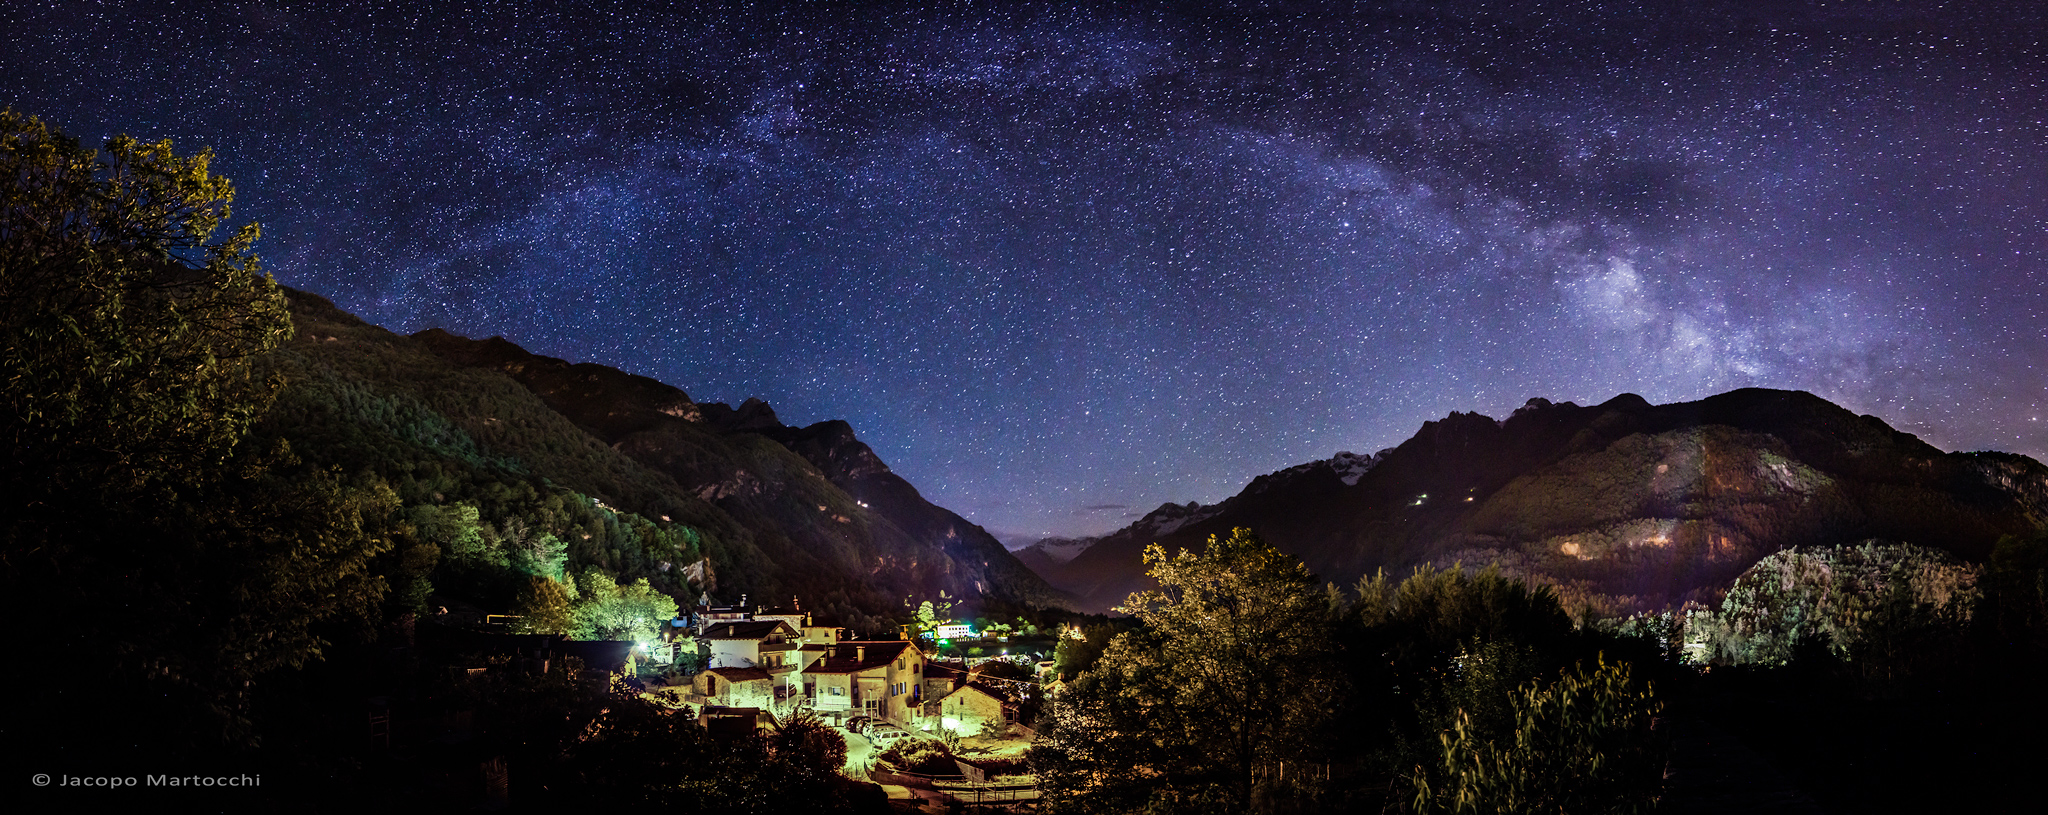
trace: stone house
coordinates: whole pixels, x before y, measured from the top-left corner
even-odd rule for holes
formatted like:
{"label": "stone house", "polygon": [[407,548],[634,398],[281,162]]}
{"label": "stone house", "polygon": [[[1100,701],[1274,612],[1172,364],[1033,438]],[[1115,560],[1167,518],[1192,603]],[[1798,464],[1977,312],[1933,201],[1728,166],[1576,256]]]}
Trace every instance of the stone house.
{"label": "stone house", "polygon": [[941,728],[963,736],[998,735],[1017,717],[1017,706],[1000,693],[975,684],[963,684],[937,701]]}

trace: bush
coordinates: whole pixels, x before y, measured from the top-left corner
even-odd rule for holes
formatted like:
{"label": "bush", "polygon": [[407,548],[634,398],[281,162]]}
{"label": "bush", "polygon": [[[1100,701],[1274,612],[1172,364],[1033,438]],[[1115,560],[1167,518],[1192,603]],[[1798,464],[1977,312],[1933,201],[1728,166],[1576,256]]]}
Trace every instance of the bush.
{"label": "bush", "polygon": [[926,738],[912,737],[899,741],[885,750],[880,756],[881,760],[904,772],[920,773],[930,775],[957,775],[959,770],[950,751],[943,742]]}
{"label": "bush", "polygon": [[1651,811],[1661,787],[1662,745],[1651,731],[1651,720],[1661,707],[1648,688],[1635,689],[1627,665],[1602,661],[1589,673],[1582,668],[1545,688],[1531,682],[1513,696],[1513,733],[1507,738],[1489,738],[1464,710],[1459,711],[1450,729],[1440,736],[1440,766],[1416,768],[1411,778],[1415,790],[1414,809],[1420,812],[1466,813],[1531,812],[1608,813]]}

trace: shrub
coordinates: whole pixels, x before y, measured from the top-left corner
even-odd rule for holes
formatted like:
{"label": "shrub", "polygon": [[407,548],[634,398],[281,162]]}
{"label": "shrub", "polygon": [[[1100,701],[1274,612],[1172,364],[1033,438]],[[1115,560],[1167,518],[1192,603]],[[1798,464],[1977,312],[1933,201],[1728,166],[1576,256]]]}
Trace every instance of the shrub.
{"label": "shrub", "polygon": [[958,768],[949,749],[942,742],[926,738],[912,737],[899,741],[885,750],[880,756],[881,760],[903,771],[935,775],[958,775]]}
{"label": "shrub", "polygon": [[1581,669],[1544,688],[1530,682],[1513,695],[1513,732],[1506,738],[1489,738],[1465,711],[1459,710],[1450,729],[1440,735],[1439,767],[1417,767],[1410,778],[1415,790],[1414,809],[1420,812],[1465,813],[1539,812],[1614,813],[1651,811],[1661,786],[1662,744],[1651,730],[1651,720],[1661,707],[1648,688],[1634,689],[1626,663],[1607,664],[1603,658],[1591,673]]}

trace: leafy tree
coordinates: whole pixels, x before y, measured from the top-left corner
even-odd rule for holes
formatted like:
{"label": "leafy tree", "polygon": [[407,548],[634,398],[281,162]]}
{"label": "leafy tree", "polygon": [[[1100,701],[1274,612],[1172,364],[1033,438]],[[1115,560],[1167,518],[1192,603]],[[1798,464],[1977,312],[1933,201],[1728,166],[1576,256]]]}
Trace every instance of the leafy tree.
{"label": "leafy tree", "polygon": [[[1735,580],[1716,613],[1694,615],[1687,641],[1717,663],[1785,664],[1800,642],[1826,640],[1835,656],[1890,661],[1911,656],[1915,645],[1954,636],[1964,629],[1979,602],[1978,567],[1958,561],[1944,552],[1919,546],[1868,541],[1854,546],[1787,549],[1765,557]],[[1903,665],[1872,666],[1881,674],[1911,671]]]}
{"label": "leafy tree", "polygon": [[1350,615],[1355,623],[1367,629],[1384,629],[1398,642],[1402,660],[1435,659],[1440,667],[1441,660],[1464,649],[1467,643],[1505,641],[1534,644],[1554,642],[1571,631],[1572,625],[1550,586],[1534,587],[1503,575],[1497,565],[1470,574],[1457,567],[1441,571],[1424,565],[1398,584],[1389,581],[1383,571],[1360,581]]}
{"label": "leafy tree", "polygon": [[883,751],[879,756],[881,760],[902,771],[934,775],[954,775],[960,772],[951,751],[945,742],[932,738],[913,737],[900,740]]}
{"label": "leafy tree", "polygon": [[[115,137],[102,152],[89,150],[35,118],[0,111],[0,462],[0,593],[15,619],[40,619],[16,645],[27,653],[78,655],[89,673],[15,672],[16,697],[46,702],[10,715],[10,733],[136,745],[185,738],[253,741],[248,692],[265,674],[320,658],[333,635],[365,628],[386,588],[368,564],[388,546],[395,495],[376,478],[352,480],[299,462],[287,445],[243,445],[249,427],[269,406],[277,383],[254,376],[254,360],[286,339],[291,329],[284,298],[250,251],[258,230],[252,223],[217,241],[211,236],[228,219],[233,187],[208,171],[211,152],[180,157],[169,144]],[[111,683],[148,710],[125,710],[101,732],[85,721],[106,706],[67,687]]]}
{"label": "leafy tree", "polygon": [[931,640],[938,626],[952,621],[953,611],[956,603],[941,589],[938,601],[927,599],[912,607],[910,598],[906,598],[904,606],[913,608],[907,628],[912,641],[923,640]]}
{"label": "leafy tree", "polygon": [[593,567],[586,570],[578,580],[580,597],[570,614],[570,635],[577,639],[648,641],[656,637],[661,626],[675,617],[678,607],[674,599],[653,589],[644,577],[622,587],[605,573]]}
{"label": "leafy tree", "polygon": [[1415,790],[1414,809],[1419,812],[1473,813],[1624,813],[1652,811],[1661,785],[1663,754],[1650,727],[1660,707],[1647,688],[1634,687],[1627,664],[1600,662],[1591,672],[1581,668],[1546,686],[1531,682],[1514,692],[1512,731],[1502,734],[1489,732],[1462,709],[1440,739],[1436,766],[1416,768],[1412,781]]}
{"label": "leafy tree", "polygon": [[1121,609],[1141,619],[1144,628],[1114,638],[1099,662],[1054,701],[1052,735],[1033,763],[1043,768],[1050,804],[1061,811],[1131,811],[1156,806],[1182,811],[1246,812],[1273,808],[1315,796],[1318,775],[1303,770],[1322,765],[1318,741],[1347,682],[1327,655],[1336,611],[1334,599],[1303,566],[1241,527],[1227,537],[1212,537],[1203,552],[1168,555],[1157,544],[1147,548],[1144,559],[1161,588],[1132,595]]}
{"label": "leafy tree", "polygon": [[785,718],[769,743],[775,757],[810,767],[829,769],[842,767],[846,762],[848,747],[843,736],[824,722],[811,710],[805,709]]}
{"label": "leafy tree", "polygon": [[1401,798],[1414,765],[1436,761],[1437,736],[1462,714],[1487,733],[1505,733],[1512,726],[1512,713],[1505,701],[1517,686],[1568,665],[1575,655],[1594,655],[1549,587],[1534,587],[1503,574],[1497,565],[1478,570],[1422,566],[1398,582],[1381,572],[1361,581],[1338,621],[1328,654],[1350,681],[1350,691],[1333,706],[1334,729],[1346,735],[1330,741],[1324,754],[1332,768],[1331,795],[1350,807],[1373,810],[1389,804],[1388,794]]}
{"label": "leafy tree", "polygon": [[878,789],[842,777],[843,740],[837,753],[830,748],[838,735],[814,720],[794,719],[795,729],[769,736],[748,736],[726,743],[714,738],[692,720],[638,698],[611,698],[587,728],[564,746],[564,770],[542,794],[543,805],[551,797],[568,806],[610,808],[644,806],[698,812],[742,813],[888,812],[887,800]]}
{"label": "leafy tree", "polygon": [[531,537],[512,551],[511,564],[514,569],[524,574],[558,580],[564,576],[567,548],[566,543],[550,532],[542,532]]}
{"label": "leafy tree", "polygon": [[273,385],[250,377],[252,359],[282,342],[292,331],[283,296],[250,251],[259,229],[249,223],[218,242],[211,236],[228,219],[233,186],[209,172],[210,150],[179,157],[167,141],[146,144],[122,135],[107,142],[105,153],[89,150],[39,120],[8,110],[0,115],[0,314],[0,445],[5,445],[4,490],[22,511],[8,530],[17,537],[63,520],[73,494],[118,500],[192,481],[217,468],[270,401]]}
{"label": "leafy tree", "polygon": [[388,603],[392,617],[408,613],[418,616],[425,613],[428,596],[434,591],[430,578],[441,557],[439,548],[428,542],[413,542],[408,545],[398,545],[396,563],[386,564],[382,571],[391,583],[391,592]]}
{"label": "leafy tree", "polygon": [[2028,536],[2006,536],[1997,542],[1985,570],[1984,589],[1977,616],[1982,627],[2007,649],[2018,649],[2035,658],[2048,655],[2048,529]]}
{"label": "leafy tree", "polygon": [[501,567],[505,565],[505,556],[501,549],[488,543],[483,531],[479,508],[473,504],[459,503],[445,506],[423,505],[408,508],[406,515],[423,538],[439,546],[448,560],[463,564],[487,564]]}
{"label": "leafy tree", "polygon": [[561,583],[544,577],[534,576],[528,578],[527,585],[522,591],[516,609],[521,618],[515,627],[520,633],[539,634],[567,634],[575,628],[571,600]]}
{"label": "leafy tree", "polygon": [[1056,673],[1063,679],[1075,678],[1095,665],[1117,633],[1117,628],[1111,623],[1103,623],[1086,625],[1079,628],[1080,637],[1062,636],[1055,647],[1054,660]]}

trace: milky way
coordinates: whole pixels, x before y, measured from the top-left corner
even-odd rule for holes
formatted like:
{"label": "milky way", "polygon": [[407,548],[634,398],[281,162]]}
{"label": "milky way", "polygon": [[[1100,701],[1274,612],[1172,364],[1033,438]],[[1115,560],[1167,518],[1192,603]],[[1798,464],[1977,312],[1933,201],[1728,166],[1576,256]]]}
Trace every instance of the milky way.
{"label": "milky way", "polygon": [[1532,396],[1592,404],[1626,391],[1665,403],[1747,386],[1806,389],[1952,449],[2003,449],[2042,457],[2048,281],[2048,58],[2042,18],[1986,17],[1904,3],[1686,3],[1682,15],[1651,4],[1289,4],[1196,15],[1169,5],[752,3],[726,9],[595,3],[215,3],[10,3],[0,8],[0,101],[92,142],[118,132],[213,148],[240,191],[236,212],[264,224],[261,252],[277,278],[402,333],[434,326],[657,377],[706,402],[766,398],[791,425],[841,417],[927,496],[1010,539],[1104,531],[1163,501],[1219,500],[1261,473],[1337,453],[1390,447],[1453,409],[1502,416]]}

